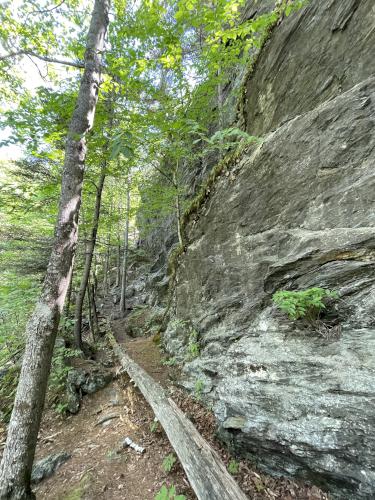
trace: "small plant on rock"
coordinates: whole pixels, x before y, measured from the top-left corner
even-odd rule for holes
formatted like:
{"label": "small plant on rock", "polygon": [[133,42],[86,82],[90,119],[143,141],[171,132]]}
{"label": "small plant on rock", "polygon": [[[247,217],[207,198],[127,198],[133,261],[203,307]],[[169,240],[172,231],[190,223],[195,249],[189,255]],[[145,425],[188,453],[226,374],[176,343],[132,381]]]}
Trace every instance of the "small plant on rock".
{"label": "small plant on rock", "polygon": [[281,310],[287,313],[289,319],[294,320],[305,318],[311,321],[318,319],[322,310],[326,308],[325,299],[338,299],[338,292],[316,287],[301,291],[290,291],[280,290],[273,295],[273,301]]}
{"label": "small plant on rock", "polygon": [[200,400],[202,397],[204,387],[204,383],[203,380],[199,379],[195,382],[194,391],[196,400]]}
{"label": "small plant on rock", "polygon": [[198,357],[200,355],[199,334],[194,328],[190,332],[189,337],[189,341],[187,347],[187,358],[189,361],[194,359]]}
{"label": "small plant on rock", "polygon": [[281,290],[275,293],[272,298],[277,307],[288,315],[290,320],[298,320],[302,319],[307,321],[308,325],[320,333],[324,336],[329,336],[325,334],[330,330],[329,326],[320,321],[320,317],[323,311],[327,309],[327,304],[330,300],[337,299],[339,295],[336,291],[316,287],[300,291],[289,291]]}
{"label": "small plant on rock", "polygon": [[177,363],[177,361],[175,357],[172,357],[168,359],[163,361],[162,364],[164,366],[170,366],[168,367],[175,366]]}
{"label": "small plant on rock", "polygon": [[163,461],[162,466],[165,472],[170,473],[173,468],[176,462],[176,456],[172,453],[165,457]]}

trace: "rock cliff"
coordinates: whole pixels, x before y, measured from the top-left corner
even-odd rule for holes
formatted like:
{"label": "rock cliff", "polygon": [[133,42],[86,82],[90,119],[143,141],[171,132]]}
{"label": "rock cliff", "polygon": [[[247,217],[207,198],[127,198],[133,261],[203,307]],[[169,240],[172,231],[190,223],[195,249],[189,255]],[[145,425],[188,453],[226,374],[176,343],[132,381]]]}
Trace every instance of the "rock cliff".
{"label": "rock cliff", "polygon": [[[255,460],[272,473],[304,477],[328,488],[340,498],[373,498],[375,494],[375,292],[375,79],[374,73],[375,7],[373,0],[312,0],[298,13],[280,21],[263,48],[252,73],[247,79],[236,117],[252,135],[263,136],[262,144],[248,148],[227,164],[197,211],[191,213],[185,228],[188,245],[178,261],[170,321],[162,341],[171,354],[184,361],[184,384],[193,390],[198,386],[206,403],[211,405],[218,421],[221,437],[239,453]],[[342,330],[340,337],[328,341],[309,331],[296,329],[294,324],[275,309],[270,298],[279,289],[300,290],[316,286],[337,290],[340,296],[335,314]],[[200,356],[186,362],[192,330],[200,347]],[[248,2],[247,16],[255,15],[260,3]],[[154,270],[156,275],[163,274],[164,256]]]}

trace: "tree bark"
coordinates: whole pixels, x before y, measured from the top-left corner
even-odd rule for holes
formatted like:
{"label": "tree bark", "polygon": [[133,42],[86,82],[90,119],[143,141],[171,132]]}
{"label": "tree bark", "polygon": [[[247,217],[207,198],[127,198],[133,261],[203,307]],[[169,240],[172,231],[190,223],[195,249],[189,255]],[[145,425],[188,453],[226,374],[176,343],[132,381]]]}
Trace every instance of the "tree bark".
{"label": "tree bark", "polygon": [[82,350],[83,345],[82,340],[82,316],[84,299],[89,279],[92,261],[95,247],[100,215],[101,201],[104,184],[106,175],[105,170],[105,166],[104,164],[96,191],[96,197],[93,222],[90,239],[86,249],[85,262],[82,276],[79,290],[76,298],[74,330],[75,340],[77,348]]}
{"label": "tree bark", "polygon": [[[121,235],[120,222],[118,219],[117,226],[117,244],[116,265],[116,280],[115,285],[116,287],[120,286],[121,280]],[[120,199],[118,202],[117,209],[117,214],[121,213],[122,209]]]}
{"label": "tree bark", "polygon": [[99,323],[98,316],[97,308],[96,306],[95,289],[94,285],[89,283],[88,287],[91,304],[93,322],[94,334],[96,337],[101,334],[100,333]]}
{"label": "tree bark", "polygon": [[177,161],[176,169],[173,172],[173,183],[176,190],[176,194],[175,203],[176,212],[177,230],[179,243],[181,247],[182,247],[184,243],[183,238],[181,224],[181,211],[180,194],[179,189],[178,176],[179,162]]}
{"label": "tree bark", "polygon": [[121,278],[121,246],[119,243],[117,246],[116,265],[116,280],[115,285],[117,288],[120,284]]}
{"label": "tree bark", "polygon": [[104,295],[107,295],[110,284],[109,272],[110,266],[110,235],[107,235],[107,239],[105,252],[103,270],[103,289]]}
{"label": "tree bark", "polygon": [[66,295],[62,316],[64,320],[64,325],[62,329],[63,336],[67,335],[68,327],[66,322],[69,320],[70,311],[70,308],[73,291],[73,277],[74,263],[74,259],[73,257],[72,265],[72,269]]}
{"label": "tree bark", "polygon": [[121,317],[124,317],[126,312],[126,296],[127,278],[128,258],[129,236],[129,227],[130,205],[130,178],[128,178],[127,196],[126,203],[126,219],[124,235],[124,249],[122,271],[121,296],[120,301],[120,313]]}
{"label": "tree bark", "polygon": [[59,322],[72,270],[72,261],[77,241],[78,217],[80,205],[86,147],[85,136],[92,126],[97,102],[100,79],[100,55],[104,47],[104,40],[109,20],[109,0],[95,0],[87,41],[85,56],[85,67],[80,86],[77,102],[70,125],[65,150],[65,157],[59,208],[54,242],[40,298],[26,329],[27,339],[21,372],[0,470],[0,500],[22,500],[35,498],[30,486],[30,478],[44,402],[53,349]]}

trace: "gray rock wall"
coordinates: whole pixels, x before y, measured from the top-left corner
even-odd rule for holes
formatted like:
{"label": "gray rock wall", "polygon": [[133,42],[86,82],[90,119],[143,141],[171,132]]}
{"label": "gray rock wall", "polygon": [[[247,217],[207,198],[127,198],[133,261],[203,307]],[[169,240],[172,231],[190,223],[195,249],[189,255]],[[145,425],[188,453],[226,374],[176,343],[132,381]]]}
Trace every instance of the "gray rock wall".
{"label": "gray rock wall", "polygon": [[256,70],[246,84],[245,119],[248,131],[255,135],[262,135],[297,115],[313,109],[318,105],[345,91],[374,73],[374,63],[373,48],[375,44],[375,3],[371,0],[310,0],[307,6],[297,13],[287,18],[273,31],[272,36],[257,62]]}
{"label": "gray rock wall", "polygon": [[[264,468],[275,473],[301,476],[328,487],[340,498],[373,498],[375,494],[375,465],[374,446],[375,404],[375,123],[374,30],[375,6],[371,0],[314,0],[299,13],[283,21],[273,32],[247,84],[245,115],[248,131],[266,138],[261,146],[249,150],[221,176],[199,214],[190,221],[187,231],[189,244],[178,268],[174,307],[175,319],[183,320],[200,332],[201,355],[184,366],[186,385],[193,389],[197,381],[203,381],[203,398],[212,405],[220,427],[221,436],[241,454],[255,458]],[[337,315],[343,330],[339,339],[327,341],[308,331],[300,331],[272,305],[271,296],[277,289],[303,289],[318,285],[340,292]],[[172,320],[163,340],[171,352],[182,357],[189,339],[189,329]]]}

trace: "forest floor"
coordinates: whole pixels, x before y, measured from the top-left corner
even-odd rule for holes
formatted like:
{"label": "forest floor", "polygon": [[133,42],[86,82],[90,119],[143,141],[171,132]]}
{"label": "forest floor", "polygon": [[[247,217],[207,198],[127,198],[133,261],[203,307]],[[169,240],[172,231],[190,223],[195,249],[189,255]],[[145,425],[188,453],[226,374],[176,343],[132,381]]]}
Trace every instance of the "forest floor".
{"label": "forest floor", "polygon": [[[154,416],[152,411],[138,389],[134,388],[128,376],[117,370],[115,379],[106,387],[93,395],[84,396],[79,414],[65,418],[56,416],[56,412],[49,410],[45,413],[39,437],[36,460],[51,454],[64,451],[71,454],[71,458],[58,468],[53,476],[44,480],[35,487],[36,499],[62,500],[101,499],[153,500],[163,484],[174,485],[178,494],[184,494],[188,500],[196,498],[178,461],[168,474],[162,467],[163,459],[174,451],[160,426],[153,426]],[[231,458],[229,452],[217,441],[215,420],[211,412],[173,383],[178,377],[178,368],[162,365],[163,357],[159,349],[150,338],[130,339],[125,336],[121,320],[113,320],[110,326],[118,341],[126,344],[127,353],[156,380],[168,390],[171,396],[192,421],[208,442],[218,451],[224,463],[228,464]],[[316,487],[266,475],[258,471],[254,465],[246,461],[239,461],[239,470],[236,478],[244,492],[252,499],[273,499],[326,500],[328,496]],[[130,448],[122,448],[121,443],[127,436],[146,450],[141,455]],[[99,421],[109,416],[115,417],[103,423]]]}

